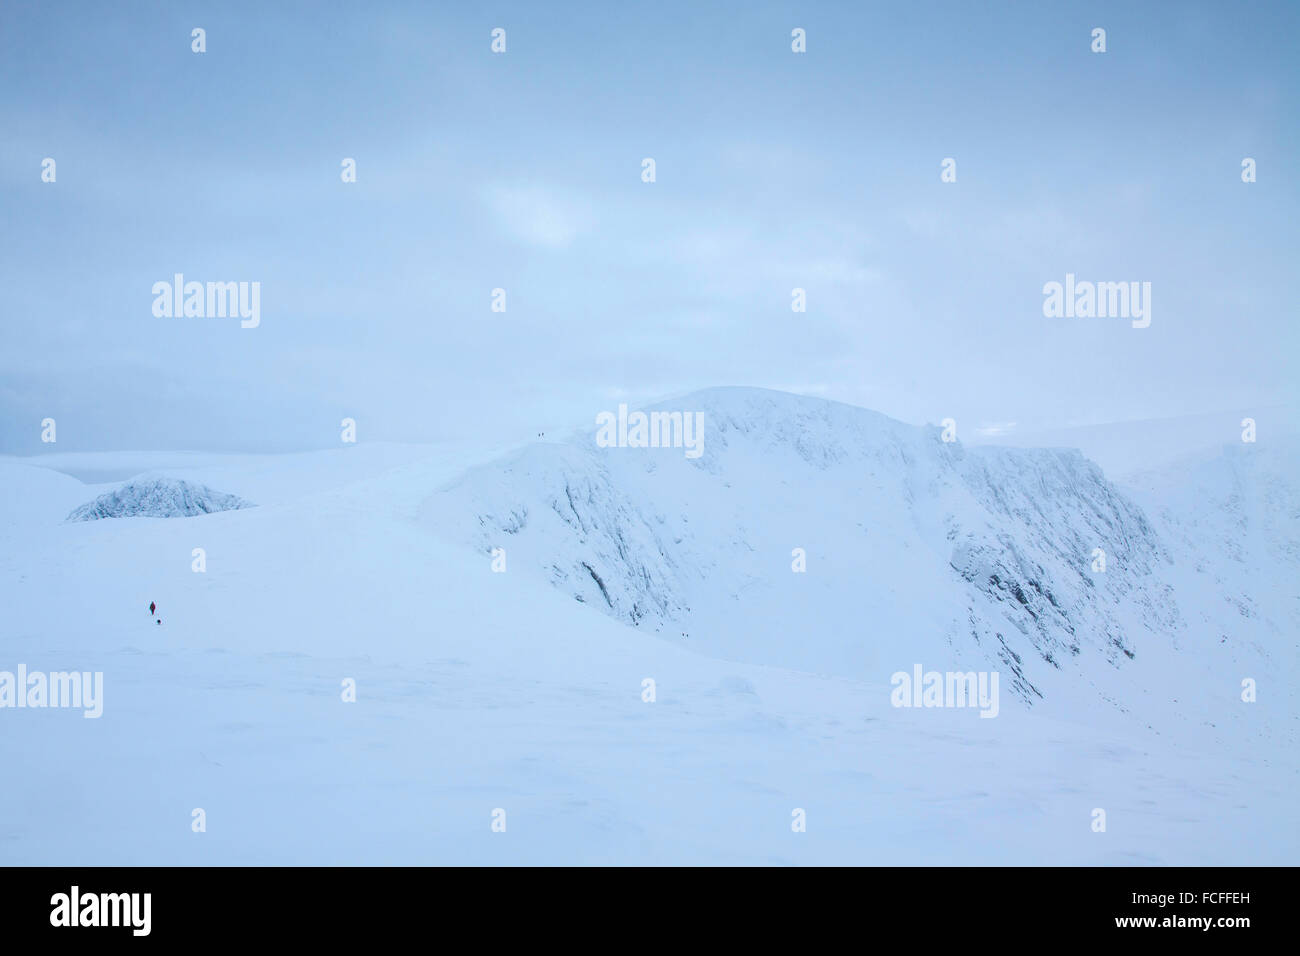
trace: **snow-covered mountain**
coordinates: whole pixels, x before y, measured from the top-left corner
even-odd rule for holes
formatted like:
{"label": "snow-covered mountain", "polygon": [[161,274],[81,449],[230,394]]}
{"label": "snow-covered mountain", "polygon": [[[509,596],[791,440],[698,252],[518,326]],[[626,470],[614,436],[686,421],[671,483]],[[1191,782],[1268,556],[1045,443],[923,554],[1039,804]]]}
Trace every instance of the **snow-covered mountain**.
{"label": "snow-covered mountain", "polygon": [[68,516],[67,521],[81,521],[138,516],[167,518],[192,516],[250,507],[254,506],[238,496],[215,491],[203,485],[189,482],[181,478],[160,477],[139,477],[76,508]]}
{"label": "snow-covered mountain", "polygon": [[[1076,450],[969,447],[942,440],[940,429],[912,427],[856,407],[757,389],[721,388],[689,395],[654,410],[702,412],[705,424],[703,454],[691,459],[675,448],[597,447],[594,427],[563,442],[533,445],[467,472],[425,503],[423,522],[486,555],[503,548],[509,569],[542,577],[571,597],[614,618],[716,656],[858,678],[878,678],[921,661],[945,669],[996,668],[1021,702],[1032,705],[1053,687],[1073,698],[1083,688],[1125,710],[1151,688],[1147,669],[1124,674],[1143,655],[1167,669],[1172,654],[1195,669],[1228,652],[1220,638],[1258,653],[1257,666],[1267,666],[1269,646],[1285,626],[1276,610],[1243,619],[1235,608],[1257,606],[1298,568],[1294,511],[1277,517],[1284,537],[1271,552],[1272,572],[1188,580],[1184,571],[1217,565],[1256,532],[1230,505],[1251,496],[1238,486],[1224,501],[1209,499],[1224,540],[1160,532],[1141,506]],[[1285,512],[1293,484],[1280,476],[1262,492]],[[798,548],[806,554],[806,572],[794,571]],[[1193,523],[1194,501],[1180,504]]]}
{"label": "snow-covered mountain", "polygon": [[[103,672],[103,715],[87,720],[76,709],[0,708],[0,765],[25,768],[20,782],[0,789],[0,864],[478,863],[1286,864],[1296,862],[1297,498],[1293,450],[1272,439],[1117,484],[1075,451],[968,447],[860,409],[758,389],[715,389],[662,406],[704,414],[703,453],[692,460],[679,448],[598,448],[592,426],[565,440],[503,448],[366,445],[282,457],[64,453],[0,461],[0,672]],[[259,504],[179,521],[65,521],[70,508],[111,487],[85,485],[74,475],[121,476],[143,472]],[[966,709],[893,707],[890,676],[918,665],[933,671],[998,671],[1003,681],[997,720]],[[207,832],[191,830],[193,809],[206,811]],[[508,832],[490,829],[496,809],[508,813]],[[791,831],[793,811],[807,811],[807,831]],[[1242,700],[1242,680],[1257,683],[1258,699]]]}

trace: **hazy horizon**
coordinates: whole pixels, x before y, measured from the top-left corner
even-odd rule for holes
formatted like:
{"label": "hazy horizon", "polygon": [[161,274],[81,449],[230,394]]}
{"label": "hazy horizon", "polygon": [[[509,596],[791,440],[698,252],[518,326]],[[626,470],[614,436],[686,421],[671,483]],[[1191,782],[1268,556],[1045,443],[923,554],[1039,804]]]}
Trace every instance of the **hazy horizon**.
{"label": "hazy horizon", "polygon": [[[1300,82],[1291,49],[1300,19],[1295,5],[1127,4],[859,9],[849,5],[660,5],[653,9],[499,4],[487,12],[451,8],[142,4],[127,8],[9,3],[0,35],[0,202],[6,314],[0,326],[0,454],[132,449],[287,451],[336,446],[343,417],[357,421],[359,441],[426,442],[576,427],[603,409],[734,383],[846,401],[913,424],[956,418],[960,437],[1032,435],[1076,426],[1299,405],[1292,285],[1300,208],[1288,160],[1297,153]],[[1081,281],[1151,283],[1149,328],[1118,318],[1045,318],[1043,286],[1073,275]],[[156,317],[153,286],[181,273],[190,281],[259,283],[261,320]],[[57,445],[40,442],[45,418],[57,421]],[[1095,27],[1106,29],[1106,53],[1090,50]],[[1244,157],[1257,162],[1257,182],[1241,181]],[[806,53],[791,51],[793,29],[806,30]],[[807,312],[791,311],[793,289],[805,289]],[[506,290],[506,312],[491,311],[493,289]],[[192,52],[192,29],[205,29],[205,53]],[[356,160],[356,182],[341,181],[343,160]],[[496,27],[506,30],[506,52],[491,52]],[[940,181],[946,158],[956,160],[956,182]],[[57,161],[56,181],[41,181],[44,159]],[[655,182],[641,181],[645,157],[656,160]]]}

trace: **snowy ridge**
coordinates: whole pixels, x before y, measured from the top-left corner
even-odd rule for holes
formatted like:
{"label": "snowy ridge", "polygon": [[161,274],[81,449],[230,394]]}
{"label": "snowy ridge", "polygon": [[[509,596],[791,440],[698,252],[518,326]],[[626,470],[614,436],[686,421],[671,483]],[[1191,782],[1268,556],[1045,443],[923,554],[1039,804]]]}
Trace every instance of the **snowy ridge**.
{"label": "snowy ridge", "polygon": [[[1144,510],[1076,450],[966,447],[941,441],[938,428],[916,428],[852,406],[757,389],[723,388],[696,393],[655,409],[705,412],[704,454],[690,461],[677,449],[597,448],[591,431],[564,443],[540,444],[472,470],[424,504],[424,523],[485,553],[504,547],[512,569],[540,575],[573,598],[620,620],[726,657],[854,677],[878,677],[913,659],[951,660],[955,666],[1000,669],[1010,690],[1028,705],[1042,699],[1054,674],[1095,687],[1108,701],[1123,698],[1110,678],[1145,652],[1176,650],[1188,625],[1173,584],[1175,556]],[[791,573],[794,548],[806,549],[808,574]],[[1174,539],[1183,563],[1196,543]],[[1096,550],[1105,552],[1105,572],[1092,570]]]}
{"label": "snowy ridge", "polygon": [[251,503],[235,495],[215,491],[204,485],[168,477],[140,477],[127,482],[120,487],[74,509],[68,516],[67,521],[89,521],[102,519],[139,516],[164,518],[183,517],[254,507]]}
{"label": "snowy ridge", "polygon": [[[978,641],[997,640],[999,660],[1012,670],[1026,691],[1039,693],[1023,676],[1020,657],[1001,629],[1009,621],[1043,661],[1059,670],[1065,657],[1079,656],[1089,646],[1113,666],[1134,658],[1139,635],[1132,633],[1131,622],[1135,616],[1149,633],[1172,639],[1181,622],[1169,588],[1156,572],[1168,559],[1156,533],[1141,510],[1106,480],[1099,468],[1075,451],[980,448],[966,455],[958,477],[975,508],[963,522],[956,507],[948,515],[955,543],[949,565],[972,587],[971,634]],[[1108,568],[1103,574],[1092,571],[1094,551],[1104,552]]]}
{"label": "snowy ridge", "polygon": [[[1300,488],[1295,479],[1300,470],[1300,445],[1294,435],[1276,436],[1267,443],[1224,445],[1217,454],[1200,454],[1179,461],[1174,467],[1137,474],[1124,481],[1134,497],[1145,505],[1164,538],[1188,556],[1185,587],[1178,589],[1185,602],[1197,605],[1196,618],[1208,625],[1219,621],[1217,611],[1227,610],[1228,620],[1243,619],[1259,627],[1270,647],[1285,643],[1295,648],[1300,626],[1300,518]],[[1223,626],[1221,636],[1232,641],[1241,630]]]}

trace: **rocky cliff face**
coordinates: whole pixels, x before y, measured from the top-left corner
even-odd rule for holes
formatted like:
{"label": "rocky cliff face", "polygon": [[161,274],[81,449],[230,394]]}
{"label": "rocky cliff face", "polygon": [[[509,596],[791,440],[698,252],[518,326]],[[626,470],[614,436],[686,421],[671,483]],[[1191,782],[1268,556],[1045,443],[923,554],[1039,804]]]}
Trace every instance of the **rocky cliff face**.
{"label": "rocky cliff face", "polygon": [[237,496],[215,491],[203,485],[166,477],[132,479],[120,487],[74,509],[68,516],[67,521],[85,521],[136,516],[170,518],[191,516],[253,506]]}

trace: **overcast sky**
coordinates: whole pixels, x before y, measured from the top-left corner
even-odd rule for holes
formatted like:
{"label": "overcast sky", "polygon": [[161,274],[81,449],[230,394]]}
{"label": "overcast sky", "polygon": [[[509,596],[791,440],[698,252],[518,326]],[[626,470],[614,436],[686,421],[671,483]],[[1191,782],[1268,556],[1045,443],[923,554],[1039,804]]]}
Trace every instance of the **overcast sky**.
{"label": "overcast sky", "polygon": [[[960,428],[1036,430],[1296,401],[1300,3],[616,3],[570,4],[4,3],[0,20],[0,453],[111,449],[284,450],[338,445],[341,418],[356,418],[360,440],[422,441],[488,435],[506,439],[591,422],[600,410],[720,384],[759,385],[836,398],[916,423],[956,417]],[[237,319],[154,317],[152,285],[180,271],[188,280],[261,282],[261,326],[244,330]],[[1116,319],[1045,319],[1043,283],[1079,280],[1151,282],[1151,327]],[[57,419],[58,445],[40,444],[40,421]],[[1242,158],[1256,159],[1258,182],[1242,183]],[[356,159],[357,183],[340,181],[343,158]],[[807,312],[791,311],[792,288],[806,289]],[[1091,52],[1093,27],[1106,29],[1106,53]],[[806,30],[807,53],[791,52],[793,28]],[[191,52],[193,27],[206,30],[206,53]],[[506,53],[490,51],[494,27],[506,30]],[[956,183],[940,182],[944,158],[956,160]],[[57,161],[55,183],[40,180],[44,158]],[[643,158],[656,160],[656,182],[642,182]],[[496,287],[506,289],[506,312],[489,308]]]}

